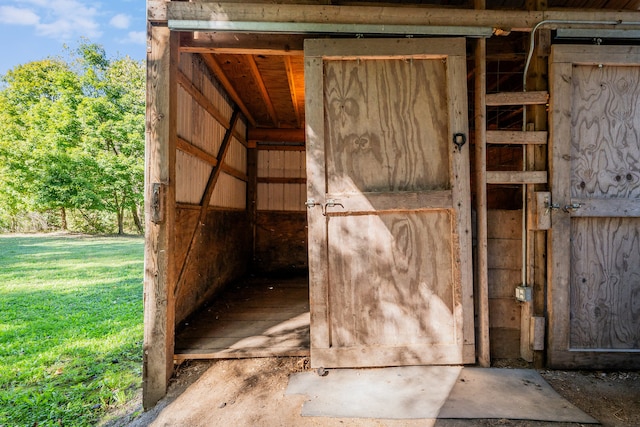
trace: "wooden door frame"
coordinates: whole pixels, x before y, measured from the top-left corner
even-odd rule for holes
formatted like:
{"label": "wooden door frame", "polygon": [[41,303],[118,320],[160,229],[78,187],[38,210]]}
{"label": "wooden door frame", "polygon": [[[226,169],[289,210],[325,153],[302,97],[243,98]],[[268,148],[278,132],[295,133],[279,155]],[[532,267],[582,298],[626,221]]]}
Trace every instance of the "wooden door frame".
{"label": "wooden door frame", "polygon": [[[550,185],[553,202],[561,206],[571,203],[570,181],[571,175],[571,143],[565,145],[567,150],[561,152],[556,141],[571,141],[572,71],[574,64],[585,65],[640,66],[640,46],[609,46],[553,45],[550,59],[550,109],[549,169],[551,174]],[[548,246],[548,291],[547,298],[549,321],[547,365],[553,368],[640,368],[640,352],[615,350],[611,351],[575,351],[570,348],[570,287],[571,243],[567,237],[571,231],[571,216],[561,211],[555,211],[552,215],[552,223]]]}
{"label": "wooden door frame", "polygon": [[[466,82],[466,75],[457,75],[466,69],[466,43],[464,38],[444,38],[440,39],[428,39],[428,47],[425,49],[425,39],[367,39],[362,41],[333,39],[305,40],[305,71],[306,111],[324,110],[323,69],[324,60],[354,59],[447,58],[447,82],[455,82],[462,79]],[[331,347],[328,289],[328,250],[325,217],[319,207],[313,208],[312,204],[324,204],[327,190],[324,150],[325,139],[324,114],[308,114],[306,119],[307,181],[308,210],[311,331],[311,366],[315,368],[314,355]],[[457,339],[461,348],[461,363],[475,363],[475,346],[471,233],[468,144],[464,145],[459,153],[451,143],[450,176],[455,178],[461,185],[451,187],[453,205],[463,211],[454,219],[454,245],[459,245],[460,260],[453,260],[459,263],[460,300],[463,308],[463,323],[457,326]],[[466,86],[448,84],[449,128],[448,140],[452,142],[454,133],[461,132],[468,134],[467,98]]]}

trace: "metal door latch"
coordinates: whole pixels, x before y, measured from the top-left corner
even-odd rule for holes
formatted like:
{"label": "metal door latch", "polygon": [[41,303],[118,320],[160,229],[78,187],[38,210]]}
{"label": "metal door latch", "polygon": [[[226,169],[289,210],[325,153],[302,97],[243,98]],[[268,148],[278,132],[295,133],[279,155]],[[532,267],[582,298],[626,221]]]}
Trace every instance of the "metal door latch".
{"label": "metal door latch", "polygon": [[568,204],[563,207],[563,211],[567,213],[571,213],[575,211],[581,207],[583,205],[579,203],[571,203],[573,204]]}
{"label": "metal door latch", "polygon": [[307,199],[306,203],[305,201],[305,205],[307,208],[311,208],[315,206],[321,205],[322,204],[318,203],[313,199]]}
{"label": "metal door latch", "polygon": [[315,201],[315,199],[307,199],[306,203],[305,201],[305,206],[308,208],[312,208],[316,206],[321,206],[322,208],[322,216],[326,216],[327,212],[327,208],[332,207],[339,206],[343,208],[344,208],[344,205],[337,200],[335,199],[327,199],[326,203],[322,204]]}
{"label": "metal door latch", "polygon": [[327,199],[327,201],[324,206],[322,214],[325,216],[326,216],[328,206],[329,207],[339,206],[343,208],[345,207],[335,199]]}
{"label": "metal door latch", "polygon": [[560,207],[560,205],[556,203],[555,204],[550,202],[548,199],[545,199],[545,215],[549,215],[551,211],[554,211],[559,209]]}

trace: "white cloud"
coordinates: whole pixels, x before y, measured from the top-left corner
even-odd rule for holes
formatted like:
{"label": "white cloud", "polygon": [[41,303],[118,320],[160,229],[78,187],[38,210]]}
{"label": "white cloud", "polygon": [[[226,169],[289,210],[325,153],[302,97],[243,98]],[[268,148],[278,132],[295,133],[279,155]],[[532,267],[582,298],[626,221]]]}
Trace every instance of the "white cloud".
{"label": "white cloud", "polygon": [[126,38],[120,41],[123,43],[130,44],[136,44],[145,45],[147,41],[147,36],[145,31],[132,31],[128,33],[127,38]]}
{"label": "white cloud", "polygon": [[[98,8],[88,6],[79,0],[20,0],[21,5],[28,4],[30,8],[20,8],[8,6],[2,8],[1,15],[4,19],[6,11],[22,17],[22,21],[13,23],[21,23],[25,25],[33,25],[37,34],[63,41],[70,40],[77,37],[98,38],[103,34],[97,21]],[[18,4],[18,0],[13,2]]]}
{"label": "white cloud", "polygon": [[23,8],[19,8],[11,6],[0,6],[0,22],[8,24],[23,25],[37,25],[40,20],[39,16],[32,10]]}
{"label": "white cloud", "polygon": [[125,29],[129,27],[130,26],[131,18],[129,15],[123,14],[118,14],[114,16],[113,16],[110,21],[110,25],[116,28],[121,29]]}

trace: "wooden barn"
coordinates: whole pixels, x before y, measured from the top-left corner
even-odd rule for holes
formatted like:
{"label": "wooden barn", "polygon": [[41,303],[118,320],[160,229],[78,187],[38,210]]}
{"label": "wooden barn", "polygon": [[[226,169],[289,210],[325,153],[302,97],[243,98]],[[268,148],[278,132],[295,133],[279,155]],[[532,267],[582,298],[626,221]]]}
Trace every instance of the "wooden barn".
{"label": "wooden barn", "polygon": [[250,3],[148,0],[145,302],[144,407],[150,408],[164,395],[175,364],[188,359],[309,355],[311,367],[356,367],[467,364],[489,366],[494,359],[523,359],[540,368],[640,368],[640,0],[353,0],[287,0]]}

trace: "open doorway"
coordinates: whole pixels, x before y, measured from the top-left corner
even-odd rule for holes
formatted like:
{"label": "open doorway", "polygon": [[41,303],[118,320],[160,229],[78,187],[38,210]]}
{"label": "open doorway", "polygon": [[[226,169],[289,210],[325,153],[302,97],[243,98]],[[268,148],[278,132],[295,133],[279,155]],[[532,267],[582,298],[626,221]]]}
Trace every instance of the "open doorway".
{"label": "open doorway", "polygon": [[[181,34],[178,70],[177,116],[178,152],[176,168],[192,175],[202,161],[221,166],[220,177],[213,189],[205,225],[194,233],[195,244],[177,243],[187,251],[194,245],[193,266],[183,265],[182,269],[190,272],[176,295],[176,326],[174,360],[277,356],[303,356],[309,354],[309,307],[304,119],[304,66],[301,36],[258,38],[248,34],[214,34],[194,32]],[[200,198],[180,199],[187,193],[203,193],[182,175],[177,173],[178,216]],[[223,140],[222,128],[230,123],[233,111],[240,117],[234,129],[231,125],[231,147],[223,158],[210,158],[221,152],[221,144],[215,143],[209,148],[207,140]],[[193,220],[178,224],[191,231]]]}

